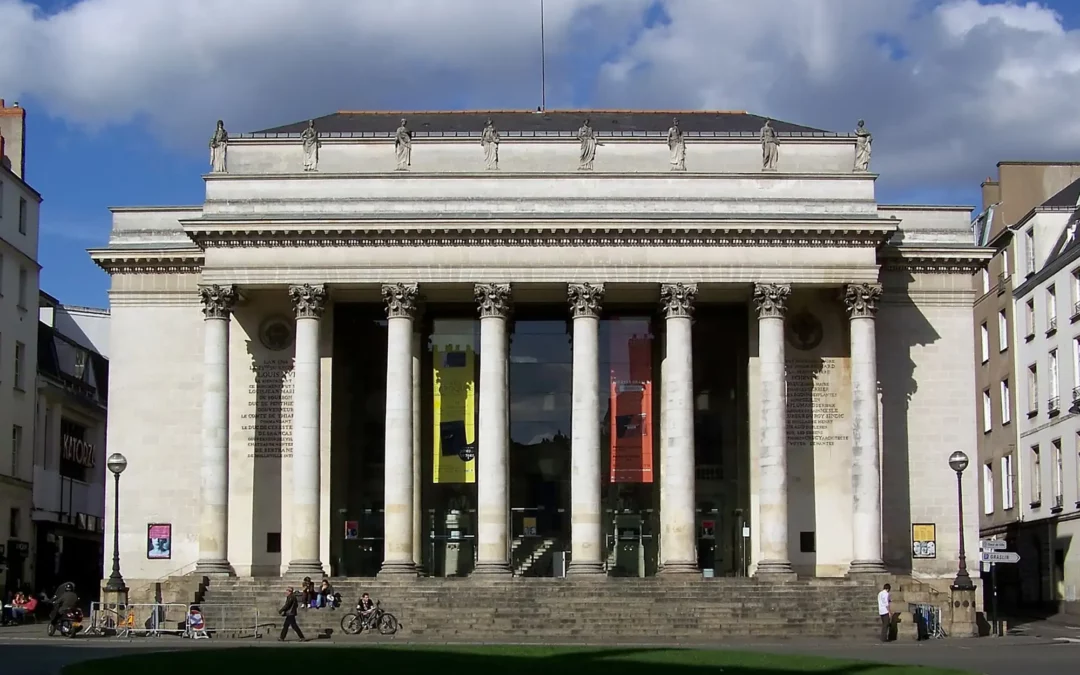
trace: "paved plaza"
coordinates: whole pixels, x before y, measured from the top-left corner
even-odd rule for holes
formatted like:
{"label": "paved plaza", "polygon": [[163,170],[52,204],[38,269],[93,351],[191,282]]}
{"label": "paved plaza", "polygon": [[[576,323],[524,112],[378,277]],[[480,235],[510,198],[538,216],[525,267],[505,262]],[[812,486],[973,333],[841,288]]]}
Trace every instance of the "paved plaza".
{"label": "paved plaza", "polygon": [[[944,640],[919,643],[904,641],[883,645],[872,641],[860,642],[845,640],[745,640],[685,645],[690,648],[730,649],[805,655],[908,665],[920,665],[955,669],[983,675],[1048,675],[1071,671],[1080,660],[1080,628],[1042,624],[1030,628],[1029,635],[965,640]],[[271,638],[240,640],[215,640],[193,641],[170,637],[125,639],[105,638],[78,638],[71,640],[46,637],[41,625],[0,631],[0,663],[21,675],[57,675],[65,665],[86,660],[150,651],[166,651],[259,646],[272,649],[298,645],[294,642],[282,644]],[[373,636],[339,637],[316,640],[299,646],[306,649],[354,648],[379,644],[446,644],[434,641],[406,640]],[[597,645],[586,639],[565,644],[577,646],[617,646],[612,643]],[[634,644],[640,648],[671,648],[672,644]]]}

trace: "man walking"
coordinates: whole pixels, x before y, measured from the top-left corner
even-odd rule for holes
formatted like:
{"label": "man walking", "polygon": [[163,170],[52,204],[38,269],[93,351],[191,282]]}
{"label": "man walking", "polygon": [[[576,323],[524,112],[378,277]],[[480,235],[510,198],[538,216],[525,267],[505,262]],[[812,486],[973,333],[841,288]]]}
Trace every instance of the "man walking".
{"label": "man walking", "polygon": [[306,640],[296,621],[298,602],[292,587],[286,588],[286,600],[279,612],[284,618],[283,626],[279,637],[279,641],[285,641],[290,626],[302,642]]}
{"label": "man walking", "polygon": [[890,606],[891,602],[891,585],[886,583],[877,597],[878,609],[882,626],[882,631],[881,636],[882,642],[889,642],[891,637],[892,615]]}

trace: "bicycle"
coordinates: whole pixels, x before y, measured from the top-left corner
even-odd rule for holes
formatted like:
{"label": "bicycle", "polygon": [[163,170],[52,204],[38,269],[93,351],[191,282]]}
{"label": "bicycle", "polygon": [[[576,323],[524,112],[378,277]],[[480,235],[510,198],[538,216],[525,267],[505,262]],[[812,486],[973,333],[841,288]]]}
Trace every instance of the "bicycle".
{"label": "bicycle", "polygon": [[363,616],[358,605],[356,612],[344,615],[341,620],[341,628],[344,633],[350,635],[360,634],[364,630],[378,630],[381,635],[393,635],[398,631],[399,624],[395,616],[381,609],[379,601],[377,601],[374,608],[368,616]]}

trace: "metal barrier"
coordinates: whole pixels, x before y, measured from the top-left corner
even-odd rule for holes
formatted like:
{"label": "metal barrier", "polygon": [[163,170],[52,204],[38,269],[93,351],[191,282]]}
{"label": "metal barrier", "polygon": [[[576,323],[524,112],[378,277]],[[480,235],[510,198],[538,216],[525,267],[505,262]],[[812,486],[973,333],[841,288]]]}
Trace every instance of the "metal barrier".
{"label": "metal barrier", "polygon": [[912,614],[914,623],[917,630],[920,623],[925,624],[927,637],[933,639],[938,639],[947,637],[946,633],[942,625],[941,616],[941,608],[937,606],[923,603],[909,603],[909,608]]}
{"label": "metal barrier", "polygon": [[[138,604],[121,605],[110,603],[93,602],[84,633],[91,636],[120,637],[175,635],[185,637],[206,637],[211,636],[237,638],[258,637],[260,628],[259,613],[255,605],[231,605],[199,604],[187,605],[176,603]],[[197,609],[202,618],[203,626],[201,630],[193,627],[190,619],[193,609]]]}
{"label": "metal barrier", "polygon": [[[188,611],[198,608],[203,620],[205,634],[218,637],[243,638],[251,637],[256,638],[260,636],[260,616],[257,607],[253,605],[219,604],[194,604],[189,606]],[[194,632],[189,630],[184,635],[190,637],[195,637]]]}
{"label": "metal barrier", "polygon": [[86,631],[88,635],[125,637],[140,636],[181,635],[185,633],[188,606],[178,603],[128,604],[102,603],[92,603],[90,615]]}

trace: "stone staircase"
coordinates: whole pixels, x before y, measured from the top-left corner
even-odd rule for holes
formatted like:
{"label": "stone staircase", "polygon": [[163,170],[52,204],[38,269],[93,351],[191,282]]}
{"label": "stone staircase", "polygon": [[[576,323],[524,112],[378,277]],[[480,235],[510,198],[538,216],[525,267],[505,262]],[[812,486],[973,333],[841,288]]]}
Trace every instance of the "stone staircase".
{"label": "stone staircase", "polygon": [[[402,581],[351,578],[331,580],[335,590],[342,594],[343,607],[337,610],[302,610],[297,620],[307,635],[340,634],[340,618],[351,610],[360,594],[367,591],[402,624],[397,638],[433,639],[456,641],[519,641],[523,639],[629,642],[706,641],[735,636],[786,637],[790,636],[873,638],[879,626],[875,610],[876,582],[813,578],[774,583],[750,578],[682,579],[662,578],[640,579],[603,579],[594,581],[542,578],[494,580],[482,578],[444,579],[424,578]],[[257,607],[262,635],[280,629],[279,610],[286,585],[298,586],[298,580],[257,578],[212,579],[203,596],[204,612],[221,605]]]}
{"label": "stone staircase", "polygon": [[514,539],[511,545],[511,562],[515,576],[521,577],[525,576],[529,577],[542,575],[543,562],[549,571],[551,562],[549,555],[558,542],[555,538],[531,538],[526,540],[520,539]]}

